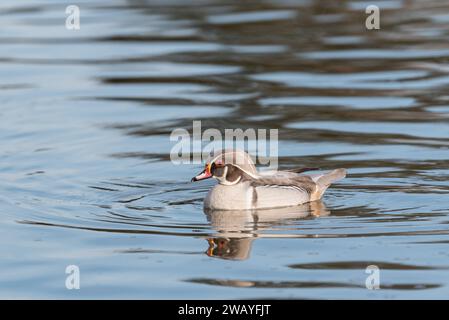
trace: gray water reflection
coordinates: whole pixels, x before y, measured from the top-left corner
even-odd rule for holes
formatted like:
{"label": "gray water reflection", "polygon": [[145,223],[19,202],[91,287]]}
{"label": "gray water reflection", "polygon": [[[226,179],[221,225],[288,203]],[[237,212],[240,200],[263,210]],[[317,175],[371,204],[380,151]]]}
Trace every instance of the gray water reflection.
{"label": "gray water reflection", "polygon": [[320,201],[305,204],[301,206],[295,207],[271,209],[252,211],[239,211],[205,210],[208,220],[217,233],[213,238],[208,238],[209,247],[206,254],[211,257],[217,257],[225,259],[232,259],[239,260],[248,259],[250,254],[252,243],[256,238],[265,237],[295,237],[298,235],[286,233],[280,233],[279,226],[288,231],[288,226],[294,225],[295,219],[302,219],[308,217],[315,217],[326,216],[330,214],[326,209],[323,203]]}

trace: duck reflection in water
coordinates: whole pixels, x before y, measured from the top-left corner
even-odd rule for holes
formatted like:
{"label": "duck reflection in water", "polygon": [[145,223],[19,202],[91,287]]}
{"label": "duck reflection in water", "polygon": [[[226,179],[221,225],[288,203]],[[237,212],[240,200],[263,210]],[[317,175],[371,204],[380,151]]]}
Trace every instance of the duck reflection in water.
{"label": "duck reflection in water", "polygon": [[[279,237],[290,237],[293,235],[280,234],[276,234],[272,232],[276,226],[288,225],[298,219],[309,217],[317,217],[326,216],[330,214],[322,201],[315,201],[298,206],[282,208],[259,210],[254,210],[230,211],[205,209],[205,213],[210,224],[217,232],[216,236],[207,239],[209,247],[205,253],[210,257],[233,260],[245,260],[249,257],[253,241],[258,238]],[[264,234],[264,232],[271,232]]]}

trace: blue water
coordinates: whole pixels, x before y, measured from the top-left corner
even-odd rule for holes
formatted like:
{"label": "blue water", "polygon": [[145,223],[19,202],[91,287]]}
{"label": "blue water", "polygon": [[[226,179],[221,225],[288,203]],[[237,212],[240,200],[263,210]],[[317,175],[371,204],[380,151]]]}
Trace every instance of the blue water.
{"label": "blue water", "polygon": [[[449,93],[449,51],[446,45],[449,34],[449,5],[439,1],[340,1],[333,3],[318,1],[261,1],[257,3],[217,1],[77,1],[81,11],[81,30],[65,30],[65,9],[71,1],[3,1],[0,5],[0,289],[0,298],[150,298],[154,299],[185,298],[317,298],[346,299],[447,298],[449,282]],[[202,128],[273,128],[279,130],[279,163],[281,167],[318,166],[323,169],[348,168],[348,177],[329,189],[322,202],[273,213],[239,214],[203,213],[202,202],[213,181],[191,184],[190,179],[202,165],[174,165],[170,160],[170,134],[175,127],[191,130],[193,120],[202,120]],[[367,31],[364,24],[366,5],[378,3],[381,10],[381,30]],[[77,265],[81,274],[79,291],[66,289],[66,266]],[[380,268],[380,290],[368,290],[365,286],[369,264]]]}

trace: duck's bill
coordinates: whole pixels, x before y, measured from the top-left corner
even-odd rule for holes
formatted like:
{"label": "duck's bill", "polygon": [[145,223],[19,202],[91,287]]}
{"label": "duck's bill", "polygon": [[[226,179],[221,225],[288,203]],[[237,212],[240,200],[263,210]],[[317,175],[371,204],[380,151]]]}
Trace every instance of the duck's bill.
{"label": "duck's bill", "polygon": [[191,179],[191,182],[199,181],[202,180],[207,179],[212,177],[212,174],[208,171],[210,170],[203,170],[201,173]]}

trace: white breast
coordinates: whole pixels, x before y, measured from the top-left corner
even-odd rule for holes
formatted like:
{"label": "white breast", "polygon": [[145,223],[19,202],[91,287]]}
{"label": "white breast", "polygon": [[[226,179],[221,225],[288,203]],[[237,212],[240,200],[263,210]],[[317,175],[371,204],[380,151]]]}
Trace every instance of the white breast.
{"label": "white breast", "polygon": [[249,182],[244,182],[242,183],[238,183],[234,185],[225,185],[219,184],[213,187],[209,192],[206,197],[204,201],[204,207],[208,209],[221,210],[243,210],[252,208],[252,194],[253,190],[249,186]]}

